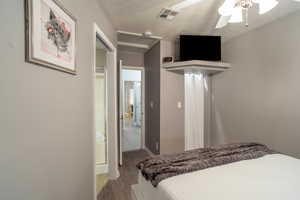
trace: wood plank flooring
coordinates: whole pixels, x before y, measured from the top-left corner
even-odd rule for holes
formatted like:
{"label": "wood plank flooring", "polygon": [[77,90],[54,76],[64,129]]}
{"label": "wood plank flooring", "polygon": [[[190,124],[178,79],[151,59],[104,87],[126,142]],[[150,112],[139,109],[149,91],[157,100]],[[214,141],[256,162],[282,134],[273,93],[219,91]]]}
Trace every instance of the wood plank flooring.
{"label": "wood plank flooring", "polygon": [[120,173],[120,177],[116,180],[113,181],[109,181],[98,196],[98,200],[132,200],[131,195],[131,185],[136,184],[137,182],[138,175],[138,171],[136,167],[136,165],[139,161],[148,156],[147,152],[143,150],[141,150],[137,151],[127,152],[123,154],[123,166],[119,168]]}

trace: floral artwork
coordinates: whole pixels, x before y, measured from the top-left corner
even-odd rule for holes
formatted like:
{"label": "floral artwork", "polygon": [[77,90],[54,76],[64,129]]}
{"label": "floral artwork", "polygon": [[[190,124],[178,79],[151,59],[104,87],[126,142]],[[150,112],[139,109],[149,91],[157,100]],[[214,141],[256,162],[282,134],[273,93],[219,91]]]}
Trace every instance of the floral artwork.
{"label": "floral artwork", "polygon": [[69,72],[75,74],[75,40],[76,30],[75,21],[56,1],[52,0],[29,0],[29,9],[31,12],[31,16],[29,16],[31,29],[31,36],[29,33],[29,41],[32,41],[27,45],[33,45],[29,49],[30,62],[34,62],[40,64],[63,71]]}
{"label": "floral artwork", "polygon": [[49,20],[46,25],[46,27],[45,27],[48,33],[48,39],[52,40],[54,45],[57,47],[57,52],[59,55],[59,52],[67,52],[68,48],[68,43],[70,40],[71,33],[70,32],[66,27],[65,23],[58,20],[52,10],[50,10],[49,16],[50,14]]}
{"label": "floral artwork", "polygon": [[42,19],[42,24],[43,22],[44,26],[42,26],[42,32],[43,36],[42,45],[42,50],[43,50],[48,53],[58,57],[66,60],[70,60],[70,51],[69,47],[70,45],[71,31],[69,25],[64,20],[57,17],[53,10],[49,8],[44,5],[44,12],[47,13],[46,18],[47,19]]}

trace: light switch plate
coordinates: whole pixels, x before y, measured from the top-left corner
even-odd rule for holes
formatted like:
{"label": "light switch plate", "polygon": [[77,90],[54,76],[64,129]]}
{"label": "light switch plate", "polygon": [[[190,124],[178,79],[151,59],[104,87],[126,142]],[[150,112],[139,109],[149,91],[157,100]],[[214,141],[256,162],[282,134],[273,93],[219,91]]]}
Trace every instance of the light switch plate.
{"label": "light switch plate", "polygon": [[182,108],[182,103],[181,102],[177,102],[177,108],[180,109]]}
{"label": "light switch plate", "polygon": [[152,100],[150,103],[150,106],[153,110],[154,106],[154,102]]}

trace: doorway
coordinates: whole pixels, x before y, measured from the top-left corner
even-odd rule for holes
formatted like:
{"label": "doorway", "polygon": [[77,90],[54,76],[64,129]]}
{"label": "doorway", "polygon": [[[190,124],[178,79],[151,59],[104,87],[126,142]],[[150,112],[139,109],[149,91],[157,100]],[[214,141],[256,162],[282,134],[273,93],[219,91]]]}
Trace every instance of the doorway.
{"label": "doorway", "polygon": [[93,91],[94,95],[93,99],[94,103],[93,114],[94,112],[93,128],[94,158],[93,162],[94,168],[93,172],[94,182],[94,199],[96,200],[98,194],[109,179],[115,179],[119,177],[118,163],[117,138],[118,137],[117,130],[117,54],[117,50],[104,33],[96,24],[94,24],[93,39],[93,52],[94,50],[93,59]]}
{"label": "doorway", "polygon": [[95,68],[95,79],[94,84],[95,84],[94,88],[95,98],[95,114],[96,136],[96,156],[95,154],[96,160],[96,188],[98,194],[106,183],[108,179],[108,156],[107,151],[108,153],[107,124],[107,108],[106,104],[107,100],[106,75],[107,71],[106,66],[107,57],[107,53],[109,50],[97,35],[96,38],[96,46],[95,53],[96,51]]}
{"label": "doorway", "polygon": [[120,132],[122,140],[120,142],[122,152],[132,151],[142,149],[144,146],[144,67],[137,67],[121,66],[120,71],[120,110],[121,116],[120,120],[121,128]]}

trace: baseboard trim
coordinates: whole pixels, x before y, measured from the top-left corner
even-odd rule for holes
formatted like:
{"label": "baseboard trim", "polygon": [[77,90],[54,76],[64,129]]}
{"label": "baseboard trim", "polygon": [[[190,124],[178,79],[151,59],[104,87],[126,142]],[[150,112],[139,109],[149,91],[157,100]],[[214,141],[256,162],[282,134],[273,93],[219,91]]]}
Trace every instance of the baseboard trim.
{"label": "baseboard trim", "polygon": [[147,153],[151,156],[155,156],[154,155],[147,147],[144,147],[144,150],[148,152]]}
{"label": "baseboard trim", "polygon": [[115,180],[119,178],[120,177],[120,173],[118,169],[111,171],[109,171],[109,179],[111,180]]}
{"label": "baseboard trim", "polygon": [[106,164],[102,164],[104,165],[96,165],[96,175],[103,174],[109,173],[108,172],[108,165]]}

